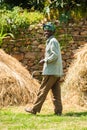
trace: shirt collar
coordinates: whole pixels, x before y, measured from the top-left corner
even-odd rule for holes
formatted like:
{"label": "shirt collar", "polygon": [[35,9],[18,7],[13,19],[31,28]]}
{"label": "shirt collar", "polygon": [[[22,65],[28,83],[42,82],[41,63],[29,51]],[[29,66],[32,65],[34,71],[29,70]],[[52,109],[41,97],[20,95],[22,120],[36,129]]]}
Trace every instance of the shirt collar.
{"label": "shirt collar", "polygon": [[49,37],[46,42],[48,43],[54,36],[53,35]]}

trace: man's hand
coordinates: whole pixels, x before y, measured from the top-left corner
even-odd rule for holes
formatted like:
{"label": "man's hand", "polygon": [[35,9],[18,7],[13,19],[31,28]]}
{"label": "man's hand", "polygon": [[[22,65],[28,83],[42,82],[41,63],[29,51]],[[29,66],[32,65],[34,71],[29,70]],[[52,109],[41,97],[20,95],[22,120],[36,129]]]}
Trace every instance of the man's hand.
{"label": "man's hand", "polygon": [[41,59],[43,60],[39,60],[41,61],[38,63],[43,64],[44,64],[44,59]]}

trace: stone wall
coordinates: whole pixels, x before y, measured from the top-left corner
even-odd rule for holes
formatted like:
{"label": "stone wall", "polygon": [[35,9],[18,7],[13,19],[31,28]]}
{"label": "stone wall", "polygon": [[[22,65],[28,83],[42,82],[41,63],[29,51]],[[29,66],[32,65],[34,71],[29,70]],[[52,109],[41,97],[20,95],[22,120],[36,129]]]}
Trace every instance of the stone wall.
{"label": "stone wall", "polygon": [[[40,65],[38,64],[40,60],[44,57],[45,45],[45,41],[43,33],[42,25],[40,24],[38,24],[38,25],[34,27],[32,24],[28,29],[24,30],[20,30],[20,34],[18,34],[15,38],[15,39],[6,38],[3,42],[2,48],[8,53],[19,60],[29,71],[31,74],[34,71],[38,70],[42,70],[42,65]],[[83,20],[78,23],[68,23],[70,24],[60,26],[58,22],[56,22],[56,28],[57,26],[56,33],[56,37],[60,43],[61,45],[62,41],[63,39],[65,44],[65,45],[62,49],[62,56],[63,60],[64,74],[66,74],[68,68],[73,58],[75,51],[75,50],[84,45],[87,41],[87,21],[85,20]],[[72,39],[64,39],[65,34],[71,35]]]}

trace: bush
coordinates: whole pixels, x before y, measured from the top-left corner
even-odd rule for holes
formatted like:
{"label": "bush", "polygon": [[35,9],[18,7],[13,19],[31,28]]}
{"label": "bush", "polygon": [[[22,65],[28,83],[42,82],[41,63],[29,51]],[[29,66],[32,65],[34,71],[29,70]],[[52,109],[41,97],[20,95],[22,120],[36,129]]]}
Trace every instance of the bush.
{"label": "bush", "polygon": [[19,7],[15,7],[11,10],[7,10],[6,8],[2,9],[0,9],[0,28],[1,28],[3,24],[5,34],[7,32],[15,33],[17,32],[19,28],[25,28],[29,27],[30,23],[31,24],[37,23],[42,20],[40,19],[43,19],[43,14],[39,12],[35,11],[36,12],[28,12],[27,10],[23,10],[23,9]]}

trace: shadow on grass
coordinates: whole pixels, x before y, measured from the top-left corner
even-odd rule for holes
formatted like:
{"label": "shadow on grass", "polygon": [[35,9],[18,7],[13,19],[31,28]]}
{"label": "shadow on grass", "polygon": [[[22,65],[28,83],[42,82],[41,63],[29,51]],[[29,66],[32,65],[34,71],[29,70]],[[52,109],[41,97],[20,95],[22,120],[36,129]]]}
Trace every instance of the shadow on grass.
{"label": "shadow on grass", "polygon": [[66,116],[73,116],[78,117],[83,116],[87,116],[87,112],[70,112],[63,115]]}
{"label": "shadow on grass", "polygon": [[35,116],[40,117],[54,117],[54,114],[38,114]]}

